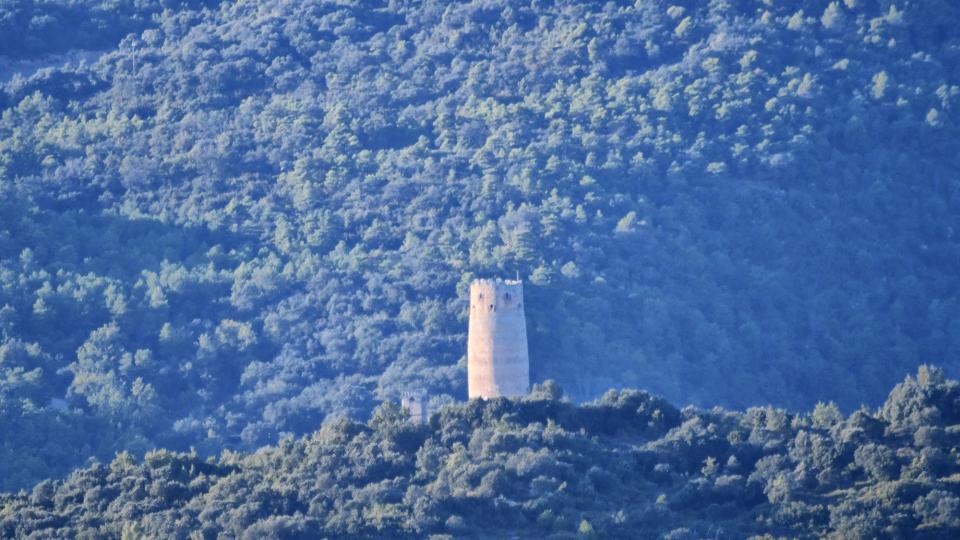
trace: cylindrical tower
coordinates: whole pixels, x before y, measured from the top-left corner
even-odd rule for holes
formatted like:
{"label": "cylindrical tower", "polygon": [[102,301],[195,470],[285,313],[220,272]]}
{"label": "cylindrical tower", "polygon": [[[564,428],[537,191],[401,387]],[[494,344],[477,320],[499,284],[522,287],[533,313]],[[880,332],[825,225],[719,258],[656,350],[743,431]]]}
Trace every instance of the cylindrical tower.
{"label": "cylindrical tower", "polygon": [[470,289],[470,307],[467,354],[468,360],[468,394],[470,398],[490,398],[502,396],[509,397],[526,395],[529,390],[529,362],[525,318],[523,304],[523,290],[521,281],[480,279],[472,282]]}

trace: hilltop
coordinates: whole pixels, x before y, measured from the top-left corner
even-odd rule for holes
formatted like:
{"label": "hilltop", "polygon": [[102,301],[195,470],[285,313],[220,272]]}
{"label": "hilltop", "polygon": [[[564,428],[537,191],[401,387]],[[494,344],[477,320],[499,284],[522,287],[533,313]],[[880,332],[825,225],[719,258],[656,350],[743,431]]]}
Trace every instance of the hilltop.
{"label": "hilltop", "polygon": [[379,406],[369,422],[330,421],[315,433],[246,455],[227,452],[217,459],[162,450],[150,451],[140,463],[124,452],[108,463],[77,470],[64,481],[43,481],[29,492],[0,496],[0,536],[23,538],[335,538],[665,538],[670,539],[772,537],[851,539],[883,537],[946,538],[960,535],[960,385],[927,366],[897,386],[877,413],[861,410],[845,417],[831,404],[819,404],[810,414],[794,414],[770,407],[742,411],[678,409],[660,398],[634,390],[610,391],[597,401],[578,406],[566,401],[556,383],[543,384],[524,400],[493,399],[446,406],[424,426],[411,425],[395,404]]}

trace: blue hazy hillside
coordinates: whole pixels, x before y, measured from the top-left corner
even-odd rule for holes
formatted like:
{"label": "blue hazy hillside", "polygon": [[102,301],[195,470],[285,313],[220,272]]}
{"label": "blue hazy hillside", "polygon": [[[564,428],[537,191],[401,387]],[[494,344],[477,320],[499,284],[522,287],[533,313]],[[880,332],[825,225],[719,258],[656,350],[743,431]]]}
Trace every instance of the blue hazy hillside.
{"label": "blue hazy hillside", "polygon": [[0,362],[0,489],[14,489],[126,448],[136,454],[157,446],[215,454],[225,447],[247,449],[313,430],[331,413],[366,418],[377,403],[413,386],[427,389],[437,404],[465,397],[466,283],[480,275],[524,278],[533,380],[555,379],[575,401],[595,398],[611,387],[640,387],[679,404],[744,407],[766,403],[808,411],[819,401],[835,401],[844,411],[879,405],[895,383],[927,361],[955,376],[960,345],[960,131],[960,8],[946,0],[588,2],[506,1],[275,2],[69,2],[7,3],[0,7],[0,54],[9,62],[93,49],[104,51],[97,62],[46,67],[12,76],[0,88]]}

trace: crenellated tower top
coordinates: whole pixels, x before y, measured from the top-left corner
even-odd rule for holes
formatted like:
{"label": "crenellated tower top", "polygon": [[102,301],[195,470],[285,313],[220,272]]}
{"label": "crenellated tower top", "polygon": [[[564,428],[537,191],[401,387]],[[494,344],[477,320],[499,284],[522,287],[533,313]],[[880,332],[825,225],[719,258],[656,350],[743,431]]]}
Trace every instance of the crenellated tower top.
{"label": "crenellated tower top", "polygon": [[504,280],[499,279],[478,279],[473,281],[471,285],[470,296],[471,313],[480,312],[503,312],[523,309],[523,283],[519,280]]}

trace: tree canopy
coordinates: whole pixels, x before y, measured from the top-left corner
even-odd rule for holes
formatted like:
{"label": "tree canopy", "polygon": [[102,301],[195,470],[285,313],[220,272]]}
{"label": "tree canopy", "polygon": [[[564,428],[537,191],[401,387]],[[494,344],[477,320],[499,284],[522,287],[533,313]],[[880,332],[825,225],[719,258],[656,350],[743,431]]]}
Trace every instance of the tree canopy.
{"label": "tree canopy", "polygon": [[[28,491],[0,496],[0,536],[23,538],[434,538],[781,538],[952,538],[960,534],[960,423],[960,384],[926,365],[895,388],[877,414],[864,409],[845,416],[832,404],[818,404],[811,413],[792,413],[771,406],[738,412],[722,409],[677,408],[664,400],[636,390],[612,390],[599,399],[579,406],[564,399],[558,385],[550,384],[519,400],[498,399],[448,405],[433,414],[428,424],[412,424],[395,403],[382,404],[367,423],[332,418],[312,434],[247,454],[225,452],[216,458],[156,449],[140,460],[121,452],[108,463],[81,468],[63,480],[41,482]],[[891,415],[891,411],[926,411],[921,414]]]}
{"label": "tree canopy", "polygon": [[744,408],[767,404],[801,411],[832,399],[842,413],[880,404],[887,389],[923,362],[938,362],[954,377],[960,352],[959,209],[960,7],[941,0],[670,1],[474,0],[156,2],[49,0],[3,3],[0,13],[0,428],[0,489],[18,489],[123,449],[137,456],[156,446],[214,456],[224,449],[247,450],[312,431],[329,417],[369,418],[376,404],[414,386],[435,395],[435,405],[465,398],[466,286],[473,277],[520,276],[525,280],[532,380],[556,379],[574,401],[593,400],[611,388],[638,387],[683,404]]}

